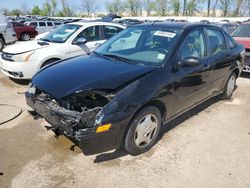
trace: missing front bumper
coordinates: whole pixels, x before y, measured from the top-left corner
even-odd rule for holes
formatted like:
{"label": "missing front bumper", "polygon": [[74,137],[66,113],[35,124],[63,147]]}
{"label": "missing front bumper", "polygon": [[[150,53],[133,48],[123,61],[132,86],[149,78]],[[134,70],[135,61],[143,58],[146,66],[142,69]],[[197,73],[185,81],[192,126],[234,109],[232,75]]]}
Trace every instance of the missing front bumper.
{"label": "missing front bumper", "polygon": [[124,135],[127,125],[127,121],[123,121],[116,123],[112,124],[112,128],[108,131],[100,133],[96,133],[95,119],[96,115],[102,108],[96,108],[82,113],[73,111],[66,110],[65,108],[61,107],[50,102],[45,102],[38,99],[33,95],[27,92],[25,92],[26,100],[28,105],[42,117],[52,126],[52,130],[58,135],[63,134],[71,140],[80,147],[85,155],[90,155],[107,151],[120,148],[122,144]]}

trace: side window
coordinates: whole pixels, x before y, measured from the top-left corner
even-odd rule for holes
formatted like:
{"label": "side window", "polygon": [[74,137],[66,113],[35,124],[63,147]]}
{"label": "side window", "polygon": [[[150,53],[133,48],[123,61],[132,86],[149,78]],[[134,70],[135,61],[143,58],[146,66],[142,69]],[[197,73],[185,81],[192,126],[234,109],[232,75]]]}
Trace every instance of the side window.
{"label": "side window", "polygon": [[223,51],[227,49],[226,42],[224,37],[221,31],[212,29],[207,29],[208,37],[210,45],[210,50],[212,55],[216,54]]}
{"label": "side window", "polygon": [[46,27],[46,23],[44,22],[39,22],[39,26],[42,27]]}
{"label": "side window", "polygon": [[[138,30],[131,31],[130,33],[127,33],[123,35],[110,46],[110,50],[109,50],[110,52],[114,50],[111,49],[116,49],[116,51],[125,50],[127,50],[135,48],[142,33],[142,30],[138,29]],[[125,44],[127,45],[124,45]]]}
{"label": "side window", "polygon": [[204,34],[202,30],[194,30],[196,31],[192,31],[186,36],[185,40],[184,40],[179,52],[179,58],[182,60],[187,57],[193,57],[202,58],[206,56],[206,46],[205,41]]}
{"label": "side window", "polygon": [[37,22],[32,22],[28,25],[33,26],[37,26]]}
{"label": "side window", "polygon": [[47,22],[48,27],[49,26],[53,26],[52,22]]}
{"label": "side window", "polygon": [[85,29],[78,35],[76,39],[79,38],[86,38],[86,39],[88,42],[101,40],[99,29],[99,26],[93,26],[89,27]]}
{"label": "side window", "polygon": [[227,37],[230,49],[232,49],[236,47],[237,47],[237,43],[231,36],[227,35],[226,37]]}
{"label": "side window", "polygon": [[118,27],[112,26],[103,26],[104,32],[104,38],[107,39],[111,38],[112,37],[121,31],[122,29]]}

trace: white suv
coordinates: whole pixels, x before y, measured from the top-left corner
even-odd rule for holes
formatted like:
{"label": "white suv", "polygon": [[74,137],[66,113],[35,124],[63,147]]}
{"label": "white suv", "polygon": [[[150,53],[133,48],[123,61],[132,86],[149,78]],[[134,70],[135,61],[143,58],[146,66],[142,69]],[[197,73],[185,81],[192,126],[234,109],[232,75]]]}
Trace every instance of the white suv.
{"label": "white suv", "polygon": [[57,26],[62,24],[61,22],[45,21],[29,21],[24,23],[26,24],[26,25],[35,27],[35,28],[39,34],[42,33],[50,31],[56,28]]}
{"label": "white suv", "polygon": [[125,28],[124,26],[118,24],[105,22],[74,22],[76,23],[71,23],[60,26],[46,35],[42,38],[38,40],[29,41],[16,44],[10,46],[4,49],[2,54],[0,58],[0,67],[3,73],[10,77],[18,79],[31,79],[33,75],[37,72],[43,67],[55,61],[80,55],[85,55],[91,52],[97,47],[108,39],[116,34]]}

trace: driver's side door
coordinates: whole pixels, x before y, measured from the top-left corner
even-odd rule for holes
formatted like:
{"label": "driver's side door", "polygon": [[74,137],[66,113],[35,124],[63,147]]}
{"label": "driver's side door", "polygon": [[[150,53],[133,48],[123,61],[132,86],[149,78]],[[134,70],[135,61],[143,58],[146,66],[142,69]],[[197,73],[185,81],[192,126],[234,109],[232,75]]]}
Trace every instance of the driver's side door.
{"label": "driver's side door", "polygon": [[[178,51],[177,56],[174,67],[178,67],[177,68],[174,74],[174,95],[176,99],[176,103],[174,106],[175,110],[175,114],[176,114],[188,108],[204,99],[209,96],[209,93],[211,85],[211,79],[212,73],[211,68],[207,60],[207,48],[205,35],[203,29],[197,29],[199,30],[194,30],[188,33],[182,43]],[[199,64],[195,66],[185,66],[179,67],[175,65],[179,64],[178,65],[186,58],[199,58]]]}

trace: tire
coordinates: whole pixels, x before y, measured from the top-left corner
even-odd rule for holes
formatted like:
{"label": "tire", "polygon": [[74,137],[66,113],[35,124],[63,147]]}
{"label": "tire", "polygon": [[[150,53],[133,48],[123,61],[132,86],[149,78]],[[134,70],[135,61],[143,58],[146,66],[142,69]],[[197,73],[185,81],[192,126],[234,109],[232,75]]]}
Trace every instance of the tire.
{"label": "tire", "polygon": [[24,41],[29,41],[31,37],[30,36],[28,33],[22,33],[21,36],[21,40]]}
{"label": "tire", "polygon": [[0,39],[0,53],[3,49],[5,44],[3,39],[1,37]]}
{"label": "tire", "polygon": [[[162,118],[161,114],[158,108],[152,106],[148,106],[148,107],[143,108],[132,120],[129,126],[129,130],[128,131],[125,138],[124,148],[129,154],[134,155],[138,155],[147,151],[153,147],[157,140],[157,138],[159,134],[161,126]],[[149,122],[146,124],[147,120]]]}
{"label": "tire", "polygon": [[221,96],[222,99],[229,99],[231,98],[236,87],[236,82],[237,76],[235,72],[234,72],[230,75],[229,79],[228,79],[223,92]]}

